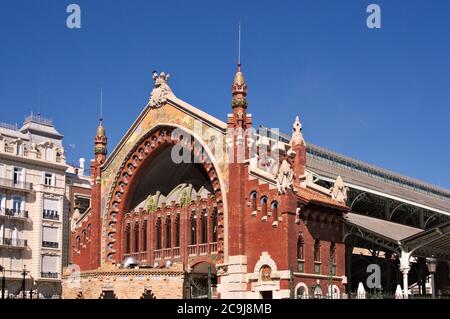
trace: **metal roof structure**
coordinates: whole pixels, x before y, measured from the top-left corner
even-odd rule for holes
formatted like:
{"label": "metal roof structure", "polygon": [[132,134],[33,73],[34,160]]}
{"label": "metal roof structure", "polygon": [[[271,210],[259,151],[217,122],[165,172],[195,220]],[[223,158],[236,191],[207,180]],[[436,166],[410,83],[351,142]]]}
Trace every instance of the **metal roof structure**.
{"label": "metal roof structure", "polygon": [[[309,143],[307,143],[307,168],[321,179],[333,183],[338,175],[342,177],[346,185],[352,188],[370,192],[385,197],[387,197],[442,214],[450,215],[450,190],[437,186],[384,169],[349,157]],[[273,131],[263,126],[258,129],[258,134],[263,134],[274,140],[280,140],[285,143],[290,143],[290,136],[286,134]]]}

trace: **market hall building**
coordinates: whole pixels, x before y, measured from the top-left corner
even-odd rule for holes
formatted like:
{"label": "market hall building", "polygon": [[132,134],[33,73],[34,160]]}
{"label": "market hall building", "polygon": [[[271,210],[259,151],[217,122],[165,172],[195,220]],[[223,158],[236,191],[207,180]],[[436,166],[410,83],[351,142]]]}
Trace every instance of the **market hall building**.
{"label": "market hall building", "polygon": [[404,295],[428,293],[430,276],[425,257],[433,257],[434,288],[445,294],[448,288],[449,233],[450,191],[392,173],[306,143],[299,118],[294,120],[292,133],[288,136],[264,127],[253,128],[251,108],[247,101],[247,85],[239,64],[232,85],[230,113],[224,122],[176,97],[168,85],[169,75],[153,73],[155,84],[148,103],[113,151],[107,157],[107,135],[101,119],[95,137],[94,158],[91,162],[91,207],[72,221],[71,246],[71,265],[64,276],[63,298],[341,298],[351,296],[359,286],[366,286],[367,264],[377,264],[382,269],[379,290],[392,294],[402,287]]}

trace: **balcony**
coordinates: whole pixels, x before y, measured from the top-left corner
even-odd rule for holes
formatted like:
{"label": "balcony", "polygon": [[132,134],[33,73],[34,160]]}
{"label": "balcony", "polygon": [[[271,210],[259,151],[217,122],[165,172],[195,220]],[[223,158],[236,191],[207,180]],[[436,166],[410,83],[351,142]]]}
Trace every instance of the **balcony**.
{"label": "balcony", "polygon": [[10,248],[15,248],[22,249],[27,247],[27,240],[25,240],[14,238],[0,237],[0,246],[4,246]]}
{"label": "balcony", "polygon": [[0,187],[4,187],[12,189],[16,189],[20,190],[31,191],[33,187],[33,183],[14,181],[16,180],[4,178],[0,178]]}
{"label": "balcony", "polygon": [[28,212],[28,211],[19,210],[6,208],[0,208],[0,216],[5,216],[13,218],[26,219],[29,217]]}
{"label": "balcony", "polygon": [[59,243],[58,242],[54,242],[44,241],[42,243],[42,247],[49,248],[57,249],[59,247]]}
{"label": "balcony", "polygon": [[48,210],[44,209],[43,212],[43,217],[44,219],[53,220],[59,220],[59,216],[60,217],[58,212],[53,210]]}
{"label": "balcony", "polygon": [[59,275],[57,272],[41,272],[41,278],[58,279]]}

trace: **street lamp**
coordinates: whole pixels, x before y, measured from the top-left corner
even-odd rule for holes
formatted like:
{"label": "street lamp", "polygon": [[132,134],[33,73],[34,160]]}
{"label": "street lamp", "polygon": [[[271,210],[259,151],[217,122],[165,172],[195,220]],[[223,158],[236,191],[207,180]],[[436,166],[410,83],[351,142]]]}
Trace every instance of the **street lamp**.
{"label": "street lamp", "polygon": [[0,265],[0,270],[2,273],[2,277],[1,294],[1,298],[4,299],[5,299],[5,271],[6,271],[5,267],[4,267]]}
{"label": "street lamp", "polygon": [[426,259],[426,263],[431,277],[431,282],[432,298],[435,298],[436,294],[435,289],[435,274],[437,266],[437,259],[433,256],[431,257]]}
{"label": "street lamp", "polygon": [[26,299],[26,276],[29,271],[26,270],[26,266],[25,264],[22,272],[22,287],[23,299]]}

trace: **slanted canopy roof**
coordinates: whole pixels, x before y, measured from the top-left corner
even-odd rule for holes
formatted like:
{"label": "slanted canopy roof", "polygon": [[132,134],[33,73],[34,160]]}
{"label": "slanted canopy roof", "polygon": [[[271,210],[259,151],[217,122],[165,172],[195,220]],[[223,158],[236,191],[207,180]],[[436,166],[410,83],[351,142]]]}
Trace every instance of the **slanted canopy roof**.
{"label": "slanted canopy roof", "polygon": [[353,213],[347,213],[344,220],[348,228],[348,233],[355,234],[364,239],[396,252],[400,254],[402,251],[411,252],[414,256],[429,257],[434,256],[440,259],[450,260],[450,223],[444,224],[425,231],[421,229],[408,226],[380,219]]}

